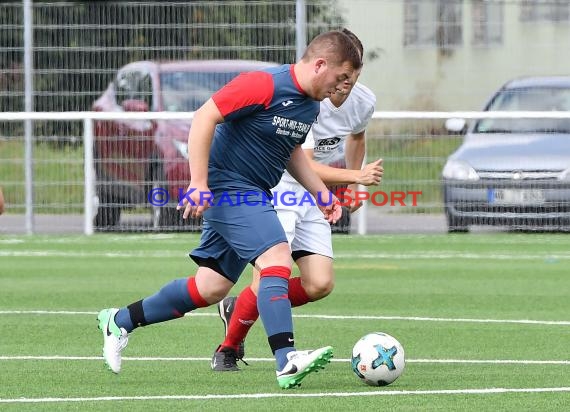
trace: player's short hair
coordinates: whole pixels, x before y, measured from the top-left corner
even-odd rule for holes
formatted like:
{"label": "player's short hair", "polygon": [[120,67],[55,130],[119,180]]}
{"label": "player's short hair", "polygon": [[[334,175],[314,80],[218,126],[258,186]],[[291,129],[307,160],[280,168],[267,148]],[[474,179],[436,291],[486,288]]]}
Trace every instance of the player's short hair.
{"label": "player's short hair", "polygon": [[318,35],[308,45],[302,58],[305,61],[315,58],[322,57],[326,58],[332,62],[340,65],[345,62],[349,62],[355,71],[362,67],[362,60],[360,52],[357,46],[350,36],[339,30],[333,30]]}
{"label": "player's short hair", "polygon": [[363,45],[361,41],[353,32],[346,28],[343,28],[341,31],[349,37],[355,44],[360,52],[361,56],[363,56],[364,52]]}

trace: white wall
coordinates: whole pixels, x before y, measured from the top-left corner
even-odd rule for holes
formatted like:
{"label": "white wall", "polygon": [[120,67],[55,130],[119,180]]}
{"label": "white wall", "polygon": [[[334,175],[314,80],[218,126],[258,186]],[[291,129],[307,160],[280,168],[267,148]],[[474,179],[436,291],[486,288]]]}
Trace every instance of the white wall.
{"label": "white wall", "polygon": [[525,75],[570,75],[570,22],[558,23],[547,22],[535,23],[520,22],[520,4],[516,2],[504,2],[503,44],[489,48],[471,47],[472,30],[471,25],[472,1],[466,0],[463,4],[463,44],[449,56],[442,57],[435,48],[415,49],[403,49],[404,0],[339,0],[350,29],[361,38],[366,52],[378,48],[383,50],[379,58],[373,61],[366,61],[360,80],[374,91],[378,98],[377,110],[399,110],[406,109],[429,110],[479,110],[491,93],[509,79]]}

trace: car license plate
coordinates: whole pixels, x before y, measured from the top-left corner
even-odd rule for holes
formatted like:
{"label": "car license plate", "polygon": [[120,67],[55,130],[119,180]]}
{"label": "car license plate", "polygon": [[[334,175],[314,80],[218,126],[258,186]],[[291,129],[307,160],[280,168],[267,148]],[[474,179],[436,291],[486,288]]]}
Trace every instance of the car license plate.
{"label": "car license plate", "polygon": [[532,205],[541,204],[545,202],[543,190],[538,189],[489,189],[488,197],[489,203],[497,205]]}

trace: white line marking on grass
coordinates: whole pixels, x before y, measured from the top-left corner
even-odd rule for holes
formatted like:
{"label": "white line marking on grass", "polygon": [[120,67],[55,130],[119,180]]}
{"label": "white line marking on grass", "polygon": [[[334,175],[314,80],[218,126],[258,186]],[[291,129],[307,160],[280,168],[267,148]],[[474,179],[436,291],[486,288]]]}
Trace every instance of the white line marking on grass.
{"label": "white line marking on grass", "polygon": [[28,315],[26,314],[35,315],[97,315],[99,312],[81,311],[75,311],[53,310],[54,311],[48,310],[3,310],[5,311],[0,311],[0,315],[21,315],[19,314]]}
{"label": "white line marking on grass", "polygon": [[[451,364],[510,364],[515,365],[519,364],[524,365],[570,365],[570,360],[512,360],[492,359],[488,360],[466,359],[406,359],[406,363],[428,363]],[[55,361],[103,361],[103,356],[73,356],[51,355],[16,355],[14,356],[0,356],[0,361],[40,360]],[[122,360],[127,361],[158,362],[169,362],[173,361],[178,362],[182,361],[187,362],[208,362],[212,359],[209,357],[122,357]],[[275,358],[248,358],[247,361],[260,362],[274,362]],[[340,363],[349,363],[350,359],[334,358],[330,361]]]}
{"label": "white line marking on grass", "polygon": [[[495,254],[491,253],[470,253],[450,251],[436,253],[428,251],[420,251],[412,253],[381,253],[373,251],[362,251],[355,253],[343,253],[335,254],[335,259],[387,259],[402,260],[425,259],[436,259],[441,260],[450,259],[493,260],[547,260],[551,261],[562,260],[570,260],[570,254],[551,254],[547,253],[541,254],[520,254],[519,252]],[[128,251],[118,252],[84,251],[36,250],[1,250],[0,257],[47,257],[108,258],[181,258],[187,257],[187,253],[183,252],[161,251]]]}
{"label": "white line marking on grass", "polygon": [[418,251],[413,253],[380,253],[373,251],[363,251],[354,253],[339,253],[334,255],[336,259],[395,259],[399,260],[420,259],[436,259],[440,260],[449,259],[463,259],[486,260],[542,260],[546,259],[553,260],[558,260],[570,259],[570,254],[551,254],[547,253],[541,254],[528,254],[522,255],[520,252],[504,253],[499,254],[495,253],[469,253],[451,251],[443,252]]}
{"label": "white line marking on grass", "polygon": [[13,251],[5,250],[0,252],[0,257],[57,257],[80,258],[145,258],[168,258],[185,257],[187,254],[177,252],[155,251],[125,252],[111,252],[89,251],[72,252],[53,250],[41,250],[37,251],[29,250],[23,250]]}
{"label": "white line marking on grass", "polygon": [[213,394],[201,395],[166,395],[144,396],[116,396],[61,398],[0,398],[0,403],[43,403],[66,402],[90,402],[113,401],[146,400],[214,400],[239,399],[295,398],[345,397],[380,396],[425,395],[473,395],[488,394],[521,393],[570,392],[570,387],[552,387],[548,388],[492,388],[470,389],[438,390],[387,390],[364,392],[332,392],[310,393],[261,393],[226,395]]}
{"label": "white line marking on grass", "polygon": [[[446,318],[406,316],[383,316],[361,315],[336,315],[294,314],[293,318],[301,318],[331,320],[395,320],[408,321],[431,322],[448,322],[471,323],[495,323],[518,324],[546,325],[565,326],[570,326],[570,321],[553,321],[520,319],[487,319],[465,318]],[[97,315],[98,312],[82,311],[72,311],[56,310],[52,311],[46,310],[0,310],[0,315],[74,315]],[[218,317],[219,315],[215,313],[200,313],[192,312],[185,315],[191,317]]]}
{"label": "white line marking on grass", "polygon": [[499,359],[493,360],[460,359],[459,359],[407,359],[405,363],[430,363],[453,364],[511,364],[534,365],[570,365],[570,361],[566,360],[503,360]]}
{"label": "white line marking on grass", "polygon": [[80,235],[65,236],[56,238],[52,236],[31,237],[16,237],[0,239],[0,244],[4,243],[9,244],[23,243],[40,244],[64,244],[71,243],[76,244],[79,242],[92,244],[97,243],[97,240],[104,239],[105,245],[114,242],[123,244],[127,241],[145,242],[143,241],[153,242],[157,240],[177,240],[177,234],[159,233],[150,233],[148,234],[136,235],[132,234],[114,235],[104,235],[98,239],[95,237],[91,238]]}
{"label": "white line marking on grass", "polygon": [[0,244],[19,244],[24,243],[24,240],[22,239],[13,239],[7,238],[9,239],[0,239]]}
{"label": "white line marking on grass", "polygon": [[570,321],[551,321],[533,320],[499,319],[484,319],[462,318],[445,318],[423,317],[386,316],[375,316],[325,315],[292,315],[296,318],[314,318],[323,319],[344,320],[348,319],[353,320],[397,320],[412,321],[435,322],[451,322],[474,323],[501,323],[524,324],[549,325],[570,326]]}
{"label": "white line marking on grass", "polygon": [[[0,315],[28,315],[26,314],[35,315],[97,315],[99,312],[85,311],[77,311],[55,310],[0,310]],[[212,313],[201,313],[191,312],[184,315],[186,316],[195,317],[193,316],[202,317],[214,317],[219,315]]]}

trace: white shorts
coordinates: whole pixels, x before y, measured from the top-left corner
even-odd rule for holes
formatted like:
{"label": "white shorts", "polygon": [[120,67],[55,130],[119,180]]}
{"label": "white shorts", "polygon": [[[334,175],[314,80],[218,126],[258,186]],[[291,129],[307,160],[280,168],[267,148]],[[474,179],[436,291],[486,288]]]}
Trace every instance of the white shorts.
{"label": "white shorts", "polygon": [[[332,234],[330,225],[325,219],[323,214],[319,209],[308,202],[303,202],[299,206],[300,201],[306,193],[305,189],[297,183],[292,183],[281,181],[272,191],[276,197],[274,207],[285,232],[292,251],[305,251],[333,258],[332,241]],[[282,194],[288,192],[286,205],[282,204]],[[293,195],[289,192],[295,192],[295,201],[293,202]],[[315,203],[314,197],[312,202]],[[292,203],[295,205],[288,205]]]}

